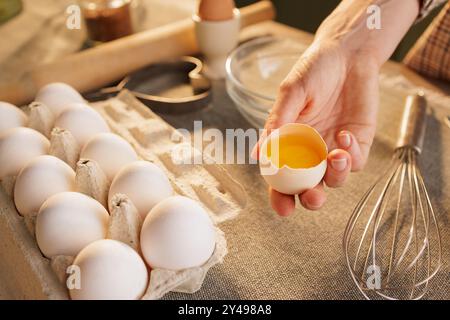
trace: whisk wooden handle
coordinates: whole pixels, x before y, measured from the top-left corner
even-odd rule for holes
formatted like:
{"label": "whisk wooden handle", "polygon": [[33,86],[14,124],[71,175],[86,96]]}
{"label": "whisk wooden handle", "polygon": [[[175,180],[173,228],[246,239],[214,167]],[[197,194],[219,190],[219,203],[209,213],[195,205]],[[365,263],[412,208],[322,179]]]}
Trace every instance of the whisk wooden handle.
{"label": "whisk wooden handle", "polygon": [[410,95],[407,97],[400,129],[400,135],[397,144],[397,148],[406,147],[414,148],[419,153],[421,153],[425,134],[426,124],[427,103],[423,92],[419,92],[414,95]]}

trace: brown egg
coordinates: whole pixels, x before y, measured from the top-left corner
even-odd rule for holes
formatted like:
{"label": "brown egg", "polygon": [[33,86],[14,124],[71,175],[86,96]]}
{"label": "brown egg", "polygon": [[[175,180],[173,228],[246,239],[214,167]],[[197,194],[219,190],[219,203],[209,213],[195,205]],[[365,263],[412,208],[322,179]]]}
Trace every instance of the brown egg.
{"label": "brown egg", "polygon": [[235,7],[234,0],[201,0],[199,6],[198,13],[199,17],[203,20],[210,21],[218,21],[229,20],[233,18],[233,10]]}

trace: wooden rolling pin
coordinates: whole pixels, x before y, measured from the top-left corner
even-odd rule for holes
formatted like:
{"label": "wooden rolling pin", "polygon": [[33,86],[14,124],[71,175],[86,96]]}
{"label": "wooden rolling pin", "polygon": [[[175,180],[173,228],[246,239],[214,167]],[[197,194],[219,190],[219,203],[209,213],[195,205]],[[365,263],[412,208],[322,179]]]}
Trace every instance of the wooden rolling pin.
{"label": "wooden rolling pin", "polygon": [[[33,100],[39,88],[48,83],[57,81],[68,83],[81,92],[85,92],[99,88],[123,77],[127,74],[149,64],[186,55],[193,55],[199,52],[195,37],[194,25],[191,18],[183,20],[150,30],[142,32],[101,45],[97,47],[76,53],[54,62],[39,66],[31,71],[18,83],[13,83],[0,86],[0,101],[7,101],[20,106]],[[261,1],[254,4],[241,8],[241,23],[243,27],[263,21],[273,19],[275,12],[271,1]]]}

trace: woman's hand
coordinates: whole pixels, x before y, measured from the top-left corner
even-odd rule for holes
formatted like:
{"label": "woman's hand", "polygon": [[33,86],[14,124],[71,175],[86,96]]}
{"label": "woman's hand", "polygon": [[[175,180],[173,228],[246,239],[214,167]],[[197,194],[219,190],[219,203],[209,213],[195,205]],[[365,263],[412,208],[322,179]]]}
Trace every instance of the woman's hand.
{"label": "woman's hand", "polygon": [[[323,182],[329,187],[338,187],[342,185],[351,170],[356,171],[361,169],[366,162],[375,132],[376,120],[378,105],[378,66],[364,56],[347,63],[345,58],[339,47],[333,44],[322,43],[312,45],[297,63],[280,87],[279,95],[266,123],[265,130],[269,132],[287,123],[297,122],[307,124],[319,131],[331,151],[328,156],[328,167]],[[311,210],[318,210],[324,203],[326,199],[323,183],[316,187],[301,194],[300,199],[304,207]],[[291,213],[296,205],[294,196],[282,194],[271,189],[270,196],[272,207],[281,215],[287,215]]]}
{"label": "woman's hand", "polygon": [[[313,43],[301,57],[279,88],[279,93],[265,126],[266,134],[260,139],[260,143],[270,131],[288,123],[297,122],[307,124],[319,131],[329,148],[327,171],[321,184],[299,195],[300,201],[305,208],[315,210],[321,208],[326,199],[324,185],[333,188],[341,186],[345,181],[350,171],[357,171],[362,169],[367,160],[375,132],[379,100],[378,93],[378,75],[381,64],[387,60],[407,29],[413,22],[418,10],[418,4],[413,1],[409,1],[410,6],[403,8],[403,18],[391,12],[400,2],[404,7],[409,2],[401,1],[379,1],[386,11],[383,15],[389,27],[394,28],[390,36],[386,36],[386,29],[377,33],[364,27],[365,8],[376,1],[347,0],[342,3],[322,25],[317,34]],[[270,198],[273,209],[283,216],[289,215],[295,209],[295,196],[286,195],[270,189]],[[258,154],[258,148],[254,148],[254,155]]]}

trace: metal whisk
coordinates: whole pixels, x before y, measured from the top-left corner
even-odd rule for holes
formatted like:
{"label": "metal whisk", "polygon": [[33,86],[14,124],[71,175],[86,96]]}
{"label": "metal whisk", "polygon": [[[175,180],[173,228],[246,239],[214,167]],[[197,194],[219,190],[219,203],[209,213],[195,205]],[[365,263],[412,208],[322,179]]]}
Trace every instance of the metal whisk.
{"label": "metal whisk", "polygon": [[422,92],[407,98],[401,125],[398,143],[391,164],[386,171],[369,189],[356,206],[345,229],[343,243],[346,259],[352,278],[366,299],[421,299],[427,291],[429,282],[438,271],[441,264],[441,242],[437,220],[421,173],[417,164],[417,157],[421,154],[426,124],[427,103]]}

